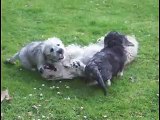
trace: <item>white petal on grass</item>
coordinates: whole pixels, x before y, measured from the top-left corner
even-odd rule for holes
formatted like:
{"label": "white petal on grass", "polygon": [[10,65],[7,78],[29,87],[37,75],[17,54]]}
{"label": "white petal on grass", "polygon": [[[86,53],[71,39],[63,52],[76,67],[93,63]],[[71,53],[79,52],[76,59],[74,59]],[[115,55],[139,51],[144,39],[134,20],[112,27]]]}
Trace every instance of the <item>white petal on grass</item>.
{"label": "white petal on grass", "polygon": [[83,110],[85,108],[81,106],[80,109]]}
{"label": "white petal on grass", "polygon": [[41,107],[40,103],[38,106],[39,107]]}
{"label": "white petal on grass", "polygon": [[70,97],[67,97],[67,100],[70,100]]}
{"label": "white petal on grass", "polygon": [[71,87],[67,86],[65,87],[68,89]]}
{"label": "white petal on grass", "polygon": [[41,97],[40,100],[43,100],[45,98]]}
{"label": "white petal on grass", "polygon": [[55,89],[52,87],[50,87],[50,89]]}
{"label": "white petal on grass", "polygon": [[35,109],[38,110],[38,107],[35,105],[34,105],[31,107]]}
{"label": "white petal on grass", "polygon": [[64,98],[66,100],[70,100],[70,99],[69,95],[68,97]]}
{"label": "white petal on grass", "polygon": [[46,84],[42,84],[42,87],[46,86],[44,85]]}
{"label": "white petal on grass", "polygon": [[28,95],[31,97],[34,95],[30,94]]}
{"label": "white petal on grass", "polygon": [[87,117],[87,116],[83,116],[85,120]]}
{"label": "white petal on grass", "polygon": [[102,116],[105,118],[107,118],[107,115]]}

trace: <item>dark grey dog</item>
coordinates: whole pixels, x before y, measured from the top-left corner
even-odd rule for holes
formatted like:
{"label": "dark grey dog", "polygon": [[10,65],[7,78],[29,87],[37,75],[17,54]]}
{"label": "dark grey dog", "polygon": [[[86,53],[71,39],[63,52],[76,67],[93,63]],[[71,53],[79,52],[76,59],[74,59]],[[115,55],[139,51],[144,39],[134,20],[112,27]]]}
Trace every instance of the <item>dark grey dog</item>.
{"label": "dark grey dog", "polygon": [[96,53],[90,60],[86,66],[85,69],[85,73],[86,77],[92,80],[96,80],[100,86],[103,90],[105,95],[107,94],[105,81],[109,81],[111,80],[113,76],[115,76],[120,73],[121,75],[123,72],[124,64],[127,58],[125,53],[124,46],[133,46],[133,44],[128,41],[125,36],[117,32],[111,32],[107,34],[104,40],[104,47],[101,51]]}

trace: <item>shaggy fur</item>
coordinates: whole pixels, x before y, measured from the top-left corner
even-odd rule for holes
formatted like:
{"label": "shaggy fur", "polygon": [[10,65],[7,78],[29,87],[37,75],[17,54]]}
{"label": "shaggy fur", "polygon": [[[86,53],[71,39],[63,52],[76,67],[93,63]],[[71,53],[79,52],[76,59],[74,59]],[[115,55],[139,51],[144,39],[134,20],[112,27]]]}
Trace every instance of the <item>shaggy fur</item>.
{"label": "shaggy fur", "polygon": [[[84,70],[85,66],[89,60],[90,59],[92,58],[94,54],[98,52],[102,49],[103,49],[104,45],[104,38],[106,37],[102,37],[98,39],[96,43],[92,43],[87,46],[82,47],[82,46],[74,44],[73,44],[66,46],[64,53],[65,59],[61,60],[62,61],[54,62],[55,69],[56,67],[57,69],[57,71],[51,70],[46,68],[42,75],[43,78],[50,80],[66,79],[70,79],[81,76],[84,76]],[[138,50],[138,43],[135,38],[134,36],[125,36],[127,40],[131,42],[135,46],[124,46],[126,57],[127,55],[127,59],[125,62],[125,64],[129,64],[131,62],[136,58]],[[79,63],[80,65],[80,66],[77,64],[74,63]],[[92,86],[92,83],[91,84]]]}
{"label": "shaggy fur", "polygon": [[96,44],[90,44],[87,46],[82,47],[82,46],[72,44],[66,47],[64,54],[65,57],[66,58],[59,62],[54,62],[54,67],[58,68],[57,69],[57,71],[49,70],[51,69],[45,69],[44,73],[42,74],[42,78],[43,77],[49,80],[67,79],[72,79],[72,78],[84,76],[84,71],[85,65],[94,54],[99,51],[103,48],[103,43],[98,41]]}
{"label": "shaggy fur", "polygon": [[53,38],[48,38],[48,40],[43,41],[33,42],[29,44],[24,47],[12,57],[6,60],[6,63],[13,63],[18,59],[19,59],[23,67],[30,70],[35,70],[36,67],[41,73],[44,71],[44,65],[47,64],[51,64],[53,63],[61,60],[64,59],[64,50],[65,50],[64,46],[62,42],[59,38],[55,38],[55,37]]}
{"label": "shaggy fur", "polygon": [[125,36],[120,34],[116,32],[111,32],[105,37],[104,42],[104,47],[101,51],[96,53],[89,61],[85,68],[85,75],[90,79],[97,80],[98,83],[103,90],[105,95],[106,95],[106,92],[105,81],[109,81],[111,80],[114,75],[115,77],[118,73],[122,73],[123,71],[124,66],[127,59],[127,55],[126,55],[124,46],[135,46],[127,40]]}

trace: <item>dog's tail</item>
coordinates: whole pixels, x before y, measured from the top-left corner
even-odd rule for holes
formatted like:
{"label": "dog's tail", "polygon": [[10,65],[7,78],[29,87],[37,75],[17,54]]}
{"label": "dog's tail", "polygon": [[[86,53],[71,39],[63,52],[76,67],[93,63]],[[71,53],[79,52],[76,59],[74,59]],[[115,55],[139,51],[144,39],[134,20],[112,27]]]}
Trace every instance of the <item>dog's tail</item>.
{"label": "dog's tail", "polygon": [[104,92],[104,95],[107,95],[106,86],[103,79],[101,74],[99,70],[98,71],[98,67],[95,67],[93,70],[93,74],[94,74],[98,83]]}
{"label": "dog's tail", "polygon": [[15,64],[15,62],[19,57],[19,52],[15,53],[17,54],[13,54],[15,55],[11,57],[12,58],[6,59],[4,63],[6,64],[10,63],[8,64]]}

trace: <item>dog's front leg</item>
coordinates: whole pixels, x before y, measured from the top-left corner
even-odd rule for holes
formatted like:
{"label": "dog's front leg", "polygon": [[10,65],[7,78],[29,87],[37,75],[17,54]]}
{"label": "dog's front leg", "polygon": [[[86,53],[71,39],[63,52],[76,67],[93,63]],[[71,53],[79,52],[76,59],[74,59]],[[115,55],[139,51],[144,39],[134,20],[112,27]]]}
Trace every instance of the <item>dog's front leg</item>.
{"label": "dog's front leg", "polygon": [[121,71],[119,72],[118,73],[119,76],[123,76],[123,71]]}
{"label": "dog's front leg", "polygon": [[42,65],[37,65],[37,67],[38,71],[42,74],[44,71],[44,66]]}
{"label": "dog's front leg", "polygon": [[45,61],[43,57],[41,56],[39,56],[37,62],[37,67],[38,71],[42,74],[44,71],[44,67]]}

